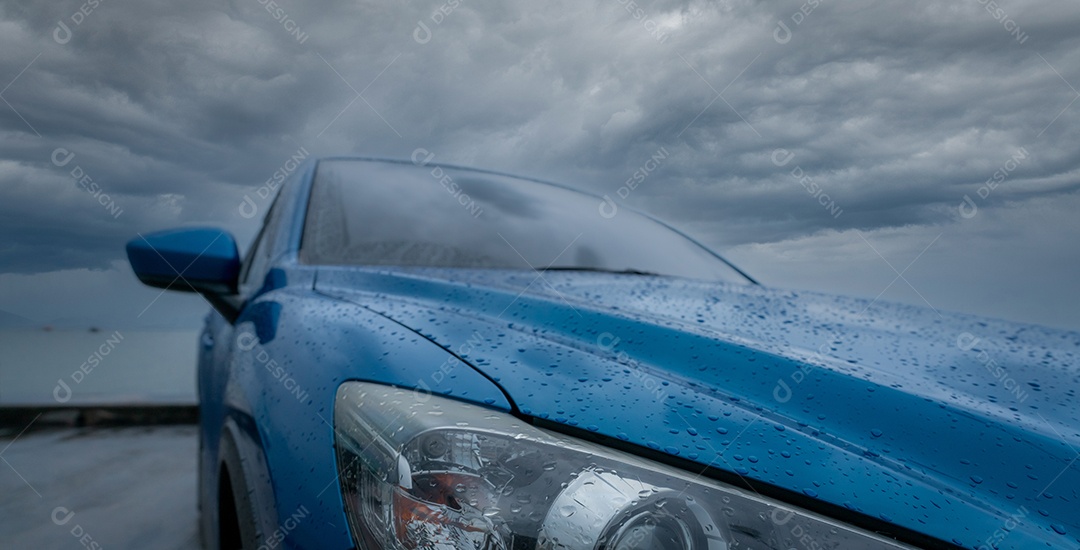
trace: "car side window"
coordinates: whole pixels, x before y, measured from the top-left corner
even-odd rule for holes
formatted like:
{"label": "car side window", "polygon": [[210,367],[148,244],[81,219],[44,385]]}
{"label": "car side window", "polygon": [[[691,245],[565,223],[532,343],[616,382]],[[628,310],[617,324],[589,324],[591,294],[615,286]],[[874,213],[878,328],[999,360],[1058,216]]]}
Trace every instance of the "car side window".
{"label": "car side window", "polygon": [[279,201],[275,200],[265,219],[263,226],[252,245],[244,261],[240,278],[243,292],[247,293],[262,286],[262,279],[272,258],[274,245],[278,230],[278,221],[280,210]]}

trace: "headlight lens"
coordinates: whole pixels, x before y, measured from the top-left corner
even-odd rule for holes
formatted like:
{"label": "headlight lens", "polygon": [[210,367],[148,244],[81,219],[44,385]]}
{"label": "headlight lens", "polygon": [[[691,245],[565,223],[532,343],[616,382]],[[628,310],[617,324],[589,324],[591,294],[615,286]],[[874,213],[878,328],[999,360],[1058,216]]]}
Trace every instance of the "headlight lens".
{"label": "headlight lens", "polygon": [[341,485],[350,526],[358,548],[465,550],[602,550],[708,550],[818,548],[899,549],[908,547],[803,510],[641,458],[536,428],[506,414],[440,397],[374,384],[348,381],[339,388],[335,410],[336,445]]}

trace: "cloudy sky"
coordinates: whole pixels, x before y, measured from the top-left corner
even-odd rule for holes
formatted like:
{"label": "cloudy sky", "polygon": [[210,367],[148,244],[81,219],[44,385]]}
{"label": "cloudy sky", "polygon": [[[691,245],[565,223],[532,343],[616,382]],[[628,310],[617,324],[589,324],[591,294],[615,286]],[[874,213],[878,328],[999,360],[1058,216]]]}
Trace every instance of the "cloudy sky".
{"label": "cloudy sky", "polygon": [[[482,0],[334,1],[254,0],[176,2],[103,0],[4,1],[0,13],[0,311],[39,323],[195,327],[206,306],[198,297],[140,288],[124,262],[123,243],[137,233],[195,223],[224,226],[246,244],[256,227],[238,208],[265,181],[296,155],[354,154],[406,158],[422,147],[442,160],[566,182],[659,215],[721,251],[767,284],[864,296],[1080,329],[1080,31],[1080,4],[1073,0],[849,1],[732,1],[607,0],[599,2],[498,2]],[[649,173],[637,188],[619,190],[638,169]]]}

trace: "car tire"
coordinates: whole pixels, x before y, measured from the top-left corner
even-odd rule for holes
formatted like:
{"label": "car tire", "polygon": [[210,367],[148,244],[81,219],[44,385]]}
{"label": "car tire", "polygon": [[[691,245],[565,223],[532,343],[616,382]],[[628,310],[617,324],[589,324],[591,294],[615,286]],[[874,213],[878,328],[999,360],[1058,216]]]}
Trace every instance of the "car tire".
{"label": "car tire", "polygon": [[263,537],[259,532],[254,516],[250,490],[248,486],[236,444],[231,437],[226,436],[222,440],[220,450],[220,472],[218,482],[218,503],[217,540],[212,541],[218,550],[257,550]]}

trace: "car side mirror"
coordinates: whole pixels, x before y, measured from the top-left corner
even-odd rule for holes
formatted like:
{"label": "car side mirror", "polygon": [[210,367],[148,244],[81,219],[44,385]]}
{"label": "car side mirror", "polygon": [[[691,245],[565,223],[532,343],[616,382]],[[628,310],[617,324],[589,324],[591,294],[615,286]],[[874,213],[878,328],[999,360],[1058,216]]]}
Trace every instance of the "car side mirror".
{"label": "car side mirror", "polygon": [[199,228],[169,230],[138,237],[128,242],[126,248],[130,264],[140,281],[147,285],[166,289],[215,294],[235,294],[237,290],[238,276],[240,269],[239,253],[235,241],[231,235],[218,229]]}
{"label": "car side mirror", "polygon": [[235,239],[227,232],[212,228],[186,228],[161,231],[133,239],[125,245],[129,262],[139,280],[146,285],[173,290],[197,292],[203,295],[230,321],[235,319],[239,311],[237,293],[241,261]]}

